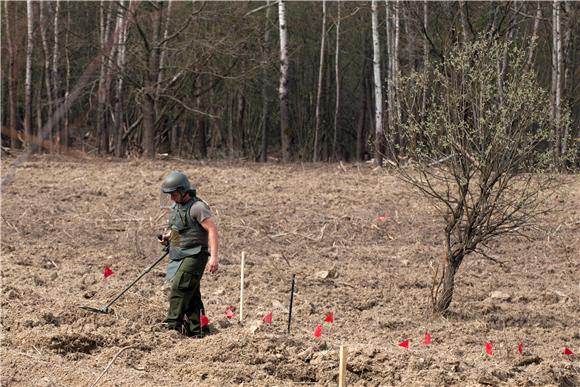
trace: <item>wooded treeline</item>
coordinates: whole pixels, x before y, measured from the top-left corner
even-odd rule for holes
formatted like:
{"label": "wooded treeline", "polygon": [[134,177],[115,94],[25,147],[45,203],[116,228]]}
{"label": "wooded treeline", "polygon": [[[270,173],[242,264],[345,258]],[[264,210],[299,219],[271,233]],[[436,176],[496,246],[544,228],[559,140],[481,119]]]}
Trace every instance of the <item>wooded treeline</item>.
{"label": "wooded treeline", "polygon": [[[559,158],[578,147],[580,115],[579,91],[577,3],[556,1],[546,2],[433,2],[429,1],[313,2],[193,2],[171,1],[160,2],[123,0],[91,2],[61,1],[2,2],[2,146],[39,147],[44,151],[59,152],[69,147],[95,153],[120,157],[135,155],[151,158],[162,152],[183,158],[240,158],[265,161],[270,159],[316,161],[380,159],[402,155],[412,142],[404,141],[403,122],[408,114],[426,115],[432,90],[426,86],[415,106],[402,108],[400,80],[414,71],[428,75],[432,67],[445,61],[453,47],[480,37],[511,42],[528,53],[528,67],[534,70],[541,85],[552,93],[552,111],[556,121],[549,149]],[[496,66],[501,75],[510,65],[507,54]]]}

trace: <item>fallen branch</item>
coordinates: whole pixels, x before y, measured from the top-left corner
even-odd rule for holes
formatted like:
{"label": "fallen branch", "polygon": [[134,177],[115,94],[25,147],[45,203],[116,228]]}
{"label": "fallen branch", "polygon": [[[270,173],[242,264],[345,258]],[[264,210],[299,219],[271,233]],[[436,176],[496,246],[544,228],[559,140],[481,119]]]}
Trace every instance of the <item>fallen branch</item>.
{"label": "fallen branch", "polygon": [[93,383],[90,387],[92,387],[96,386],[99,381],[105,373],[106,373],[113,363],[121,353],[125,351],[126,349],[133,348],[133,346],[129,346],[122,348],[113,358],[108,364],[99,376]]}

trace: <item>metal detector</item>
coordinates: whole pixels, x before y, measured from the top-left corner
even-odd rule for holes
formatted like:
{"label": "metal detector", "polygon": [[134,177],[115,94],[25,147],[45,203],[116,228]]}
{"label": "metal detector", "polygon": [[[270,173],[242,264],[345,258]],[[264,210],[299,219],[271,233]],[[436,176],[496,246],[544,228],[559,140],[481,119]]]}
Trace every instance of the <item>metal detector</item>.
{"label": "metal detector", "polygon": [[132,282],[120,293],[112,300],[107,304],[99,308],[95,308],[87,306],[81,306],[80,308],[90,312],[103,314],[107,314],[110,312],[109,308],[119,299],[137,282],[152,269],[167,256],[169,252],[167,251],[150,266],[147,268]]}

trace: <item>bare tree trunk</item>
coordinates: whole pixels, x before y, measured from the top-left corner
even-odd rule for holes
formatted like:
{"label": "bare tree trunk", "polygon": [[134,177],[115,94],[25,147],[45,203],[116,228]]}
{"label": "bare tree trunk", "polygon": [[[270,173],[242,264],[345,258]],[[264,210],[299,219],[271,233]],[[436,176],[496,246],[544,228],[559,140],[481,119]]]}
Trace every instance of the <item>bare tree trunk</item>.
{"label": "bare tree trunk", "polygon": [[320,104],[322,93],[322,88],[324,65],[325,50],[326,34],[326,0],[322,0],[322,29],[321,33],[320,54],[319,70],[318,79],[318,88],[316,100],[315,115],[315,131],[314,135],[313,156],[313,161],[316,162],[319,160],[319,147],[320,117]]}
{"label": "bare tree trunk", "polygon": [[[562,65],[563,77],[562,84],[563,96],[568,106],[574,106],[573,83],[572,81],[571,83],[573,62],[572,57],[572,30],[576,23],[575,16],[575,7],[572,6],[571,2],[565,2],[564,4],[567,17],[564,36]],[[568,152],[569,130],[570,124],[565,124],[562,129],[563,133],[562,138],[562,153],[564,156]]]}
{"label": "bare tree trunk", "polygon": [[156,116],[160,116],[158,103],[161,91],[161,85],[164,78],[164,65],[166,52],[165,48],[166,42],[165,42],[169,35],[169,28],[172,4],[172,0],[167,0],[167,8],[165,12],[165,22],[163,30],[163,36],[162,41],[163,43],[160,48],[159,61],[159,69],[157,81],[156,93],[155,97],[156,105]]}
{"label": "bare tree trunk", "polygon": [[[203,159],[207,158],[208,154],[207,143],[207,133],[209,129],[209,122],[207,116],[200,115],[197,120],[197,127],[195,132],[195,136],[193,140],[197,155],[199,155],[199,158]],[[209,93],[209,105],[211,110],[216,108],[213,102],[214,98],[214,90],[212,89]],[[203,110],[202,101],[201,97],[199,95],[196,99],[196,106],[199,111]],[[211,83],[211,80],[207,83]]]}
{"label": "bare tree trunk", "polygon": [[[426,35],[423,40],[423,64],[425,76],[427,76],[429,69],[429,43]],[[423,24],[424,24],[423,28],[427,36],[428,28],[428,1],[424,0],[423,5]],[[422,96],[421,111],[421,118],[425,117],[426,112],[427,96],[427,86],[425,86],[423,90]]]}
{"label": "bare tree trunk", "polygon": [[[508,47],[506,46],[503,51],[503,54],[501,60],[498,57],[497,70],[498,74],[497,78],[497,82],[498,94],[500,101],[500,105],[503,106],[503,98],[504,94],[503,89],[503,85],[504,75],[507,68],[507,55]],[[518,10],[515,8],[513,8],[513,12],[512,20],[508,29],[506,36],[506,40],[508,44],[513,41],[513,37],[517,26],[517,22]],[[512,9],[510,6],[507,11],[509,15],[509,10]]]}
{"label": "bare tree trunk", "polygon": [[446,258],[444,262],[442,262],[442,272],[438,278],[434,278],[431,301],[432,303],[432,312],[437,315],[446,314],[451,303],[454,291],[454,278],[458,268],[452,259]]}
{"label": "bare tree trunk", "polygon": [[337,147],[338,122],[340,102],[340,71],[339,64],[340,42],[340,25],[341,21],[340,6],[340,0],[337,0],[337,19],[336,26],[335,63],[335,92],[336,90],[335,101],[334,121],[333,130],[332,155],[335,161],[338,160]]}
{"label": "bare tree trunk", "polygon": [[554,150],[557,164],[560,165],[562,134],[561,129],[561,75],[562,61],[561,46],[560,13],[560,0],[553,0],[553,44],[552,67],[552,80],[553,102],[553,117],[555,122],[554,135]]}
{"label": "bare tree trunk", "polygon": [[183,125],[179,122],[176,122],[171,128],[170,146],[171,154],[175,156],[180,156],[178,151],[179,147],[179,141],[181,129],[181,125]]}
{"label": "bare tree trunk", "polygon": [[34,41],[33,40],[33,29],[34,27],[33,22],[34,18],[33,13],[33,6],[31,0],[27,0],[27,38],[26,61],[24,99],[25,97],[24,108],[25,112],[24,119],[24,136],[27,148],[31,148],[32,134],[32,58]]}
{"label": "bare tree trunk", "polygon": [[155,146],[155,124],[157,120],[155,106],[156,106],[155,95],[155,84],[158,78],[159,66],[159,49],[158,45],[159,41],[161,20],[163,12],[164,2],[156,2],[157,12],[152,15],[152,33],[150,43],[150,49],[147,55],[147,62],[148,66],[145,78],[143,109],[143,141],[144,157],[154,160],[156,151]]}
{"label": "bare tree trunk", "polygon": [[227,155],[230,160],[234,158],[233,150],[234,146],[233,144],[234,140],[233,128],[234,126],[234,121],[233,117],[235,108],[234,107],[235,102],[234,101],[234,97],[228,93],[225,99],[227,101],[226,106],[226,115],[228,118],[226,122],[227,146]]}
{"label": "bare tree trunk", "polygon": [[9,115],[8,125],[9,125],[11,131],[10,146],[13,148],[20,148],[20,143],[17,135],[18,127],[17,102],[18,100],[18,78],[16,75],[15,60],[16,56],[15,43],[15,34],[12,22],[14,19],[14,9],[15,3],[11,3],[7,1],[4,4],[4,20],[6,28],[6,33],[8,53],[8,93]]}
{"label": "bare tree trunk", "polygon": [[527,69],[530,69],[533,64],[533,58],[535,49],[537,46],[538,37],[538,33],[540,22],[542,15],[541,2],[537,0],[537,5],[536,14],[534,18],[534,21],[532,33],[528,49]]}
{"label": "bare tree trunk", "polygon": [[467,43],[469,40],[469,28],[467,18],[467,8],[466,1],[460,1],[459,3],[459,7],[460,15],[462,26],[462,32],[463,44]]}
{"label": "bare tree trunk", "polygon": [[372,25],[373,47],[373,64],[374,82],[373,87],[375,95],[375,153],[374,151],[375,162],[378,166],[382,166],[384,150],[384,141],[383,118],[382,87],[380,69],[380,47],[378,27],[378,13],[376,0],[372,0]]}
{"label": "bare tree trunk", "polygon": [[[54,42],[53,46],[52,69],[53,93],[53,97],[55,104],[55,111],[58,107],[63,102],[60,100],[59,83],[59,76],[58,72],[59,62],[59,32],[60,0],[56,0],[55,4],[53,20],[53,28]],[[57,140],[54,145],[60,150],[61,139],[60,118],[53,122],[54,130]]]}
{"label": "bare tree trunk", "polygon": [[362,84],[361,91],[361,96],[359,100],[361,105],[359,112],[359,116],[357,126],[356,159],[359,160],[363,160],[365,149],[365,126],[367,111],[368,87],[367,66],[365,61],[362,67],[362,76],[361,80]]}
{"label": "bare tree trunk", "polygon": [[53,26],[54,41],[53,48],[52,76],[54,96],[55,102],[59,97],[58,91],[59,87],[59,78],[58,74],[59,58],[59,36],[58,29],[59,25],[60,5],[60,0],[55,0],[55,6],[53,20],[54,21]]}
{"label": "bare tree trunk", "polygon": [[246,102],[245,97],[242,90],[240,89],[237,96],[237,122],[236,129],[238,133],[237,139],[241,139],[239,146],[239,151],[242,155],[244,152],[244,146],[246,139],[244,128],[244,124],[246,109]]}
{"label": "bare tree trunk", "polygon": [[107,86],[107,77],[110,52],[106,48],[107,44],[108,46],[113,3],[106,2],[102,0],[100,6],[100,46],[101,50],[100,71],[97,95],[97,137],[99,141],[98,152],[105,155],[109,151],[108,144],[109,137],[106,113],[106,101],[108,97]]}
{"label": "bare tree trunk", "polygon": [[[40,2],[38,3],[40,19],[40,31],[41,41],[44,57],[44,78],[48,105],[47,112],[47,117],[51,117],[55,107],[53,103],[52,92],[50,57],[48,46],[46,30],[48,24],[45,12],[45,7],[49,3],[45,2]],[[45,135],[50,144],[52,141],[52,127],[48,127],[48,133],[41,135]],[[47,150],[52,151],[52,148]]]}
{"label": "bare tree trunk", "polygon": [[[420,112],[420,116],[422,121],[424,121],[426,114],[427,100],[428,86],[427,79],[429,76],[429,70],[430,66],[429,59],[429,43],[427,38],[428,30],[428,1],[424,0],[423,5],[423,27],[425,34],[423,41],[423,71],[426,81],[422,93],[422,98]],[[411,146],[414,154],[416,148],[417,142],[417,134],[414,130]]]}
{"label": "bare tree trunk", "polygon": [[116,65],[118,73],[115,88],[115,104],[114,121],[116,137],[115,144],[115,157],[122,157],[125,152],[123,139],[124,135],[123,116],[122,112],[123,104],[123,74],[125,66],[127,31],[127,23],[123,22],[126,15],[124,16],[121,10],[124,9],[125,4],[125,0],[121,0],[119,11],[117,18],[117,46]]}
{"label": "bare tree trunk", "polygon": [[385,7],[386,19],[385,23],[386,29],[386,39],[387,75],[386,74],[387,81],[387,124],[386,137],[388,141],[387,145],[391,150],[394,138],[393,133],[395,118],[394,120],[395,113],[395,100],[394,96],[395,92],[394,75],[394,42],[393,23],[391,15],[391,2],[385,0]]}
{"label": "bare tree trunk", "polygon": [[[70,95],[70,83],[71,71],[69,51],[69,32],[71,24],[70,13],[70,6],[67,6],[67,27],[65,30],[65,57],[66,69],[65,80],[64,101],[64,105],[68,107],[68,103]],[[69,114],[69,110],[67,107],[64,111],[61,140],[61,144],[67,149],[70,145]]]}
{"label": "bare tree trunk", "polygon": [[399,53],[400,31],[400,2],[397,0],[394,4],[395,9],[394,20],[394,30],[393,55],[393,83],[394,87],[393,91],[394,113],[394,117],[397,139],[396,144],[401,145],[402,136],[401,133],[401,112],[399,98],[399,78],[400,74],[399,65]]}
{"label": "bare tree trunk", "polygon": [[268,104],[267,81],[266,83],[267,75],[267,61],[269,49],[270,33],[270,17],[271,13],[270,0],[267,0],[266,17],[264,35],[264,47],[262,67],[262,76],[263,78],[261,90],[262,103],[261,128],[261,138],[260,161],[263,162],[267,162],[268,154]]}
{"label": "bare tree trunk", "polygon": [[280,118],[282,162],[290,162],[290,147],[292,135],[292,130],[289,124],[288,97],[288,69],[289,65],[288,52],[287,44],[288,45],[286,17],[286,7],[285,9],[286,0],[280,0],[278,4],[279,16],[280,48],[280,85],[279,89],[280,109]]}

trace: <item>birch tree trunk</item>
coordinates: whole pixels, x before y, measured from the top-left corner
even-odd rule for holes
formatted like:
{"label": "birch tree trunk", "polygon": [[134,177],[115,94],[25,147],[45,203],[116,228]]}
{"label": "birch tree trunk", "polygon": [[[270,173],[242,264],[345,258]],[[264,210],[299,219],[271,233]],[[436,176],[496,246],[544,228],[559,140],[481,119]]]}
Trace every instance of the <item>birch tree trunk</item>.
{"label": "birch tree trunk", "polygon": [[125,0],[122,0],[120,4],[119,11],[117,18],[117,53],[116,57],[117,77],[115,87],[115,100],[114,117],[115,133],[116,137],[115,142],[115,157],[123,157],[125,150],[123,138],[124,136],[123,116],[122,112],[123,104],[123,75],[125,68],[126,45],[127,35],[127,23],[123,21],[128,16],[123,14],[121,10],[125,8]]}
{"label": "birch tree trunk", "polygon": [[27,0],[27,38],[26,59],[24,93],[24,114],[24,137],[27,149],[31,147],[32,133],[32,58],[34,41],[33,40],[33,21],[34,19],[32,2],[31,0]]}
{"label": "birch tree trunk", "polygon": [[467,9],[466,1],[460,1],[459,4],[459,8],[462,27],[462,32],[463,44],[467,43],[469,40],[469,28],[467,18]]}
{"label": "birch tree trunk", "polygon": [[[46,95],[48,104],[47,113],[47,117],[51,117],[54,110],[51,76],[50,56],[48,46],[46,29],[48,24],[45,12],[45,8],[49,4],[46,2],[40,2],[38,3],[40,18],[40,32],[42,48],[44,56],[44,78],[46,90]],[[47,127],[48,133],[42,133],[43,139],[48,140],[49,144],[52,142],[52,125]],[[42,116],[41,116],[39,122],[42,122]],[[42,113],[42,108],[38,110]],[[50,152],[53,149],[49,149]]]}
{"label": "birch tree trunk", "polygon": [[286,0],[280,0],[278,4],[279,18],[280,48],[280,84],[279,88],[280,110],[281,147],[282,157],[283,162],[290,162],[290,146],[292,135],[292,131],[289,126],[288,91],[288,75],[289,59],[288,61],[286,10],[285,8]]}
{"label": "birch tree trunk", "polygon": [[[60,0],[56,0],[54,4],[53,27],[53,44],[52,67],[53,97],[55,105],[55,111],[62,102],[60,98],[61,93],[59,91],[59,76],[58,72],[59,64],[59,40],[60,6]],[[54,133],[57,140],[54,145],[60,150],[61,139],[60,120],[53,121],[54,127]]]}
{"label": "birch tree trunk", "polygon": [[156,116],[159,116],[159,108],[158,103],[161,91],[161,85],[164,78],[164,65],[166,53],[165,47],[166,45],[166,40],[169,35],[169,26],[171,18],[170,16],[172,5],[172,0],[167,0],[167,8],[165,12],[165,21],[163,31],[163,36],[162,41],[163,43],[160,48],[159,61],[159,70],[158,74],[156,91],[155,95],[156,109]]}
{"label": "birch tree trunk", "polygon": [[[423,122],[426,116],[427,98],[428,88],[428,84],[427,80],[429,76],[430,63],[429,62],[429,43],[427,38],[428,32],[428,0],[423,0],[423,29],[425,32],[423,39],[423,73],[426,81],[422,91],[422,97],[420,111],[420,118]],[[421,137],[423,135],[420,133],[418,134],[413,131],[412,138],[410,146],[414,154],[416,147],[418,139],[417,137]]]}
{"label": "birch tree trunk", "polygon": [[[65,30],[65,45],[64,43],[65,51],[65,74],[64,97],[64,105],[68,106],[69,99],[70,95],[70,83],[71,71],[69,51],[69,32],[71,24],[70,12],[70,8],[71,7],[67,6],[67,27]],[[64,109],[63,124],[62,126],[61,143],[66,149],[70,146],[70,142],[69,137],[70,137],[69,124],[69,109]]]}
{"label": "birch tree trunk", "polygon": [[378,166],[382,166],[384,147],[383,113],[381,80],[380,67],[380,45],[378,27],[378,13],[376,0],[372,0],[372,26],[373,48],[373,63],[374,83],[373,85],[375,97],[375,153],[374,151],[375,162]]}
{"label": "birch tree trunk", "polygon": [[320,57],[318,79],[318,87],[316,100],[315,115],[315,131],[314,135],[313,156],[313,161],[316,162],[319,160],[319,148],[318,141],[319,143],[320,121],[320,104],[322,93],[322,88],[324,65],[325,50],[326,34],[326,0],[322,0],[322,29],[321,34],[320,53]]}
{"label": "birch tree trunk", "polygon": [[395,91],[394,80],[394,42],[393,23],[391,15],[391,2],[385,0],[385,9],[386,19],[385,23],[386,31],[386,50],[387,64],[386,68],[387,86],[387,129],[386,138],[389,140],[387,145],[390,150],[394,138],[393,134],[395,109],[394,106],[394,95]]}
{"label": "birch tree trunk", "polygon": [[537,3],[536,14],[534,18],[532,33],[530,40],[528,49],[527,66],[526,68],[529,69],[533,64],[533,58],[535,49],[537,46],[538,37],[538,33],[540,22],[542,15],[541,2],[538,0]]}
{"label": "birch tree trunk", "polygon": [[[519,15],[521,10],[521,6],[516,3],[510,7],[513,11],[513,15],[509,30],[506,36],[507,43],[513,42],[517,32],[519,20]],[[503,83],[504,76],[506,72],[508,63],[508,47],[506,46],[503,51],[501,69],[499,73],[498,80],[498,88],[500,95],[500,102],[503,106]]]}
{"label": "birch tree trunk", "polygon": [[9,118],[8,123],[11,132],[10,141],[11,148],[20,148],[20,143],[17,135],[18,127],[17,105],[18,97],[18,78],[16,74],[15,63],[16,54],[15,43],[15,36],[14,27],[12,23],[14,19],[14,9],[15,3],[11,3],[7,1],[4,4],[4,20],[6,28],[6,32],[8,55],[8,92]]}
{"label": "birch tree trunk", "polygon": [[[427,77],[429,69],[429,43],[427,38],[428,28],[428,1],[424,0],[423,5],[423,26],[425,33],[423,41],[423,63],[425,76]],[[421,109],[421,118],[425,117],[426,110],[427,96],[427,86],[425,86],[423,90],[422,96]]]}
{"label": "birch tree trunk", "polygon": [[394,117],[394,122],[397,138],[396,144],[400,146],[402,142],[401,125],[400,126],[401,119],[401,112],[399,100],[399,72],[400,74],[399,65],[399,53],[400,31],[400,4],[399,0],[396,0],[394,4],[395,9],[394,18],[394,30],[393,55],[393,99],[395,116]]}
{"label": "birch tree trunk", "polygon": [[58,94],[59,86],[59,78],[58,74],[59,58],[59,26],[60,4],[60,0],[55,0],[55,4],[53,20],[54,21],[53,26],[54,42],[53,47],[52,76],[54,96],[55,102],[59,97],[59,92]]}
{"label": "birch tree trunk", "polygon": [[267,0],[266,5],[266,15],[264,35],[264,48],[262,66],[262,75],[263,79],[261,87],[262,108],[260,124],[261,122],[261,138],[260,161],[263,162],[267,162],[268,156],[268,99],[267,84],[266,80],[268,75],[267,70],[267,61],[269,49],[270,33],[270,17],[271,13],[270,0]]}
{"label": "birch tree trunk", "polygon": [[334,119],[333,132],[332,153],[334,161],[338,160],[337,148],[338,126],[338,122],[340,102],[340,77],[339,64],[340,42],[340,25],[341,21],[340,6],[340,0],[337,0],[337,15],[336,28],[335,35],[336,33],[335,56],[335,104]]}
{"label": "birch tree trunk", "polygon": [[100,70],[97,97],[97,137],[99,140],[99,145],[98,149],[99,153],[104,154],[108,153],[108,142],[109,136],[106,115],[107,85],[108,60],[110,52],[106,48],[109,40],[110,24],[113,4],[102,0],[100,6],[100,47],[101,51]]}
{"label": "birch tree trunk", "polygon": [[[562,86],[564,103],[574,107],[574,101],[573,88],[574,82],[570,82],[573,74],[572,67],[574,66],[572,52],[572,30],[576,23],[575,16],[575,7],[572,6],[571,2],[565,2],[564,4],[567,17],[566,20],[563,47],[562,69],[563,73]],[[562,154],[564,155],[568,152],[569,130],[570,125],[566,123],[562,129],[563,133],[562,138]]]}
{"label": "birch tree trunk", "polygon": [[553,0],[553,32],[552,30],[553,39],[552,72],[553,109],[552,110],[555,123],[554,134],[555,141],[554,146],[555,155],[557,164],[561,163],[560,162],[562,137],[561,126],[561,68],[562,61],[561,46],[560,13],[560,0]]}

